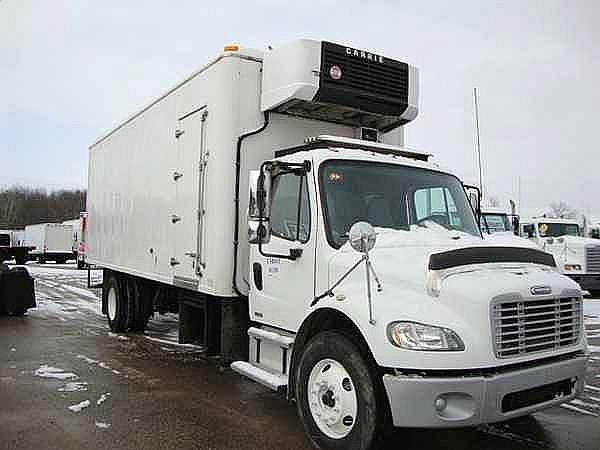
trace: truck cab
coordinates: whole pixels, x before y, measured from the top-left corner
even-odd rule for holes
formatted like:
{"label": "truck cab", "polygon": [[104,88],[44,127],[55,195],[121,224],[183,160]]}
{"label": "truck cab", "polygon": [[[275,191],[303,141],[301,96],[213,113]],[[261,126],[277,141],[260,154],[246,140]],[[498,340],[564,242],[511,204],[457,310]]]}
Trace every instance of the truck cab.
{"label": "truck cab", "polygon": [[[274,388],[286,386],[309,418],[308,433],[319,432],[332,439],[346,439],[356,421],[367,422],[361,411],[363,402],[374,401],[374,408],[390,409],[393,425],[411,427],[453,427],[505,420],[565,401],[582,390],[586,343],[581,327],[581,291],[578,285],[558,273],[551,255],[529,247],[497,246],[483,239],[461,181],[454,174],[428,162],[427,155],[370,143],[325,136],[305,146],[278,152],[281,157],[263,164],[250,193],[249,232],[251,239],[249,309],[254,326],[250,330],[250,361],[233,363],[234,370]],[[363,398],[361,392],[379,389],[383,397]],[[365,379],[361,373],[371,367],[377,368]],[[554,314],[559,313],[561,328],[557,331]]]}
{"label": "truck cab", "polygon": [[535,243],[538,247],[554,256],[560,271],[567,276],[579,283],[582,289],[595,293],[600,292],[600,244],[597,239],[583,237],[579,223],[573,220],[541,217],[530,220],[521,224],[520,231],[521,236]]}
{"label": "truck cab", "polygon": [[516,233],[515,226],[513,225],[517,224],[517,230],[518,228],[518,219],[515,223],[516,216],[509,217],[508,213],[501,208],[486,207],[482,207],[480,218],[480,227],[482,231],[489,234],[498,233]]}

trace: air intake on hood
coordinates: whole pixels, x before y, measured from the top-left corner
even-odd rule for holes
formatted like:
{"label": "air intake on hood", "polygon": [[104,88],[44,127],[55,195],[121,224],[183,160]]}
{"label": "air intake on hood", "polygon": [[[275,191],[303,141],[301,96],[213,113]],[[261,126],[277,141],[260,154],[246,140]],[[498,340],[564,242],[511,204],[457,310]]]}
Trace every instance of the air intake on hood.
{"label": "air intake on hood", "polygon": [[531,263],[545,265],[552,267],[557,267],[554,258],[551,254],[535,249],[516,247],[468,247],[430,255],[429,270],[441,270],[464,265],[490,263]]}

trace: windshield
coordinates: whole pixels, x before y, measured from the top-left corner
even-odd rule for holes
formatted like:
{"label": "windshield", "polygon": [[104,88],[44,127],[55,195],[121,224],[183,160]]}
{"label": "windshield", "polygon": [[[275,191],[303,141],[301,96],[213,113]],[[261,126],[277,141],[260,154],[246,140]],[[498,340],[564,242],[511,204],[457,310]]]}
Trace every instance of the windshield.
{"label": "windshield", "polygon": [[506,214],[501,214],[483,213],[481,217],[481,227],[482,231],[491,233],[500,232],[511,231],[511,228],[509,220]]}
{"label": "windshield", "polygon": [[575,236],[579,236],[579,227],[577,224],[555,223],[538,223],[538,230],[540,237],[557,237],[566,235]]}
{"label": "windshield", "polygon": [[409,231],[411,226],[420,226],[428,228],[437,229],[441,226],[448,230],[456,230],[479,236],[479,231],[471,208],[468,202],[462,185],[458,179],[450,175],[424,169],[389,164],[342,160],[331,160],[321,165],[320,174],[328,240],[333,247],[338,248],[347,240],[347,234],[351,226],[358,221],[365,221],[374,226]]}

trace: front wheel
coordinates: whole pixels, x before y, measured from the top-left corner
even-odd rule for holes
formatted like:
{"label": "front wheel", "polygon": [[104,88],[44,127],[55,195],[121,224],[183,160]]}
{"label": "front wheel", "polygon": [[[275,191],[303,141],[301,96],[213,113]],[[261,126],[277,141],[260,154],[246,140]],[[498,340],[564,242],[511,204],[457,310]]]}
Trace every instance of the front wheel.
{"label": "front wheel", "polygon": [[366,450],[374,447],[376,438],[380,437],[385,426],[386,417],[384,401],[377,393],[378,380],[374,376],[365,357],[358,347],[343,334],[335,332],[324,332],[319,334],[307,345],[300,359],[296,380],[296,391],[298,412],[310,439],[315,447],[323,449],[337,449]]}

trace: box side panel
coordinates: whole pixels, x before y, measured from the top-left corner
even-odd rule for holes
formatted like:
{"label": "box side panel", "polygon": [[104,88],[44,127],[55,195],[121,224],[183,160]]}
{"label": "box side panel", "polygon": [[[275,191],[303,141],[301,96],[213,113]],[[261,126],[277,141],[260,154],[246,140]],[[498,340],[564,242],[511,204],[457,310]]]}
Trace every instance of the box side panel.
{"label": "box side panel", "polygon": [[171,280],[171,267],[169,262],[172,252],[172,244],[169,233],[169,216],[174,197],[174,187],[172,175],[175,166],[176,146],[174,135],[176,124],[176,99],[172,94],[90,150],[90,167],[88,201],[89,232],[88,241],[88,255],[91,263],[163,281]]}
{"label": "box side panel", "polygon": [[26,227],[25,232],[25,241],[27,246],[35,247],[35,249],[29,252],[33,255],[43,253],[44,249],[44,243],[45,225],[41,224],[31,225]]}
{"label": "box side panel", "polygon": [[46,253],[68,253],[72,251],[73,237],[73,227],[70,225],[48,225],[46,228]]}
{"label": "box side panel", "polygon": [[[235,144],[239,126],[238,100],[241,94],[237,90],[240,58],[226,57],[188,82],[101,142],[90,149],[90,162],[88,204],[88,256],[90,263],[171,284],[176,271],[171,265],[178,242],[197,243],[197,236],[178,235],[178,226],[171,219],[172,214],[185,218],[198,215],[198,204],[182,204],[177,202],[177,183],[174,179],[174,172],[182,172],[186,177],[199,170],[199,160],[182,168],[175,133],[184,117],[201,108],[208,110],[206,130],[206,148],[208,152],[205,186],[205,222],[203,238],[206,267],[198,278],[198,290],[218,295],[231,295],[233,207],[234,164]],[[200,156],[200,142],[198,142],[198,159]]]}

